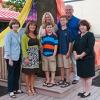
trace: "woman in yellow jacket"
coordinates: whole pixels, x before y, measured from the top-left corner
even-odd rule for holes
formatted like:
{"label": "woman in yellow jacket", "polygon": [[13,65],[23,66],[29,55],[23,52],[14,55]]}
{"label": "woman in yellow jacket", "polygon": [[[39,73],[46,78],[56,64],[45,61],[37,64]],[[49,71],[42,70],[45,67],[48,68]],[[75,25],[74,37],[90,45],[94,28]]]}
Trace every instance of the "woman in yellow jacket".
{"label": "woman in yellow jacket", "polygon": [[38,48],[39,42],[37,38],[37,30],[36,32],[37,27],[36,22],[32,21],[30,21],[27,25],[26,31],[24,35],[22,37],[22,42],[21,40],[22,46],[22,52],[23,56],[22,65],[22,71],[25,75],[26,82],[26,86],[28,95],[34,95],[35,92],[33,86],[34,88],[35,74],[36,70],[37,72],[37,68],[39,68],[39,50]]}

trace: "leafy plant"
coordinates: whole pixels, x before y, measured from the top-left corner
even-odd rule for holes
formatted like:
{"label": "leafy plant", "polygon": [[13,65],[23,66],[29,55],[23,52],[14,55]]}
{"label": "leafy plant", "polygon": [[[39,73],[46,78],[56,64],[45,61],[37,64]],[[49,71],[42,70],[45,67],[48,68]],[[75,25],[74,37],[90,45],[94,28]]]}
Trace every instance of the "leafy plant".
{"label": "leafy plant", "polygon": [[19,11],[19,13],[22,9],[24,5],[26,0],[10,0],[7,2],[5,2],[1,5],[5,8],[9,8],[11,10]]}

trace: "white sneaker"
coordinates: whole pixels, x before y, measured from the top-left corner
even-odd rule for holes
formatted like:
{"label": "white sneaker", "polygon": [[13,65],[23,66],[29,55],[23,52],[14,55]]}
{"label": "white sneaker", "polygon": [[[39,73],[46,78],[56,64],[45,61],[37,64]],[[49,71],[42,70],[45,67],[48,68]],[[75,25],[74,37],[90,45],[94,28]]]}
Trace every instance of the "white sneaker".
{"label": "white sneaker", "polygon": [[18,90],[13,92],[16,94],[20,94],[24,92],[22,90]]}
{"label": "white sneaker", "polygon": [[10,92],[9,95],[11,98],[16,98],[15,94],[13,93],[15,92]]}

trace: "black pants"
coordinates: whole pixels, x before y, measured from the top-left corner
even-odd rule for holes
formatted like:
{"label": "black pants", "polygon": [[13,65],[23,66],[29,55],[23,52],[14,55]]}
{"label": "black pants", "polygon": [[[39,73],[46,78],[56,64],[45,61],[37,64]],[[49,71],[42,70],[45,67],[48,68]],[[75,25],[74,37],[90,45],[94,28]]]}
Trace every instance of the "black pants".
{"label": "black pants", "polygon": [[8,92],[12,92],[18,90],[19,88],[19,82],[20,72],[21,64],[21,60],[15,61],[13,61],[13,66],[11,66],[9,65],[9,61],[7,58],[6,60],[8,72]]}

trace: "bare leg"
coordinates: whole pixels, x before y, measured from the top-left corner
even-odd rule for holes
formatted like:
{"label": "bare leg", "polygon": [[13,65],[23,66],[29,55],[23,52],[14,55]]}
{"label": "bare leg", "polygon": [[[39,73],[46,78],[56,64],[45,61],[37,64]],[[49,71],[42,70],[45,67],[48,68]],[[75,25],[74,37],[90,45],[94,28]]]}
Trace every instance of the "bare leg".
{"label": "bare leg", "polygon": [[26,75],[26,82],[27,92],[30,97],[32,94],[31,90],[30,89],[31,83],[31,79],[30,75]]}
{"label": "bare leg", "polygon": [[49,73],[50,74],[48,71],[45,71],[46,83],[49,83],[50,81]]}
{"label": "bare leg", "polygon": [[86,92],[86,80],[83,78],[81,78],[82,85],[83,89],[83,92]]}
{"label": "bare leg", "polygon": [[52,70],[51,75],[51,83],[55,83],[55,71],[53,72]]}
{"label": "bare leg", "polygon": [[29,75],[25,74],[25,78],[26,86],[27,92],[30,88],[29,77]]}
{"label": "bare leg", "polygon": [[61,80],[64,80],[64,67],[61,67]]}
{"label": "bare leg", "polygon": [[87,78],[86,81],[86,92],[87,94],[90,93],[90,90],[92,82],[92,78]]}
{"label": "bare leg", "polygon": [[66,81],[69,82],[70,82],[71,70],[71,68],[67,68],[65,69],[66,75]]}
{"label": "bare leg", "polygon": [[35,79],[35,75],[32,74],[31,77],[31,87],[30,85],[31,91],[33,94],[33,96],[35,92],[34,87]]}

